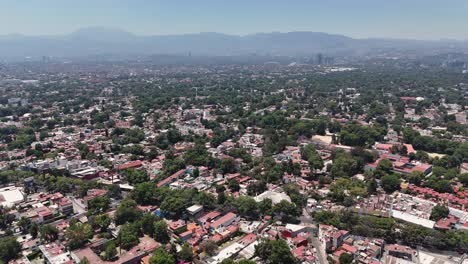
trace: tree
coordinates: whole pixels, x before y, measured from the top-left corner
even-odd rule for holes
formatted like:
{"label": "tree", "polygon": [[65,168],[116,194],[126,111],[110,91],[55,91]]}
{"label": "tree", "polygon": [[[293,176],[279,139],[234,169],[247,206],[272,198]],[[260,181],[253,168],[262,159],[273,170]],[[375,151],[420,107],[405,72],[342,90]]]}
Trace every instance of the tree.
{"label": "tree", "polygon": [[0,260],[4,262],[5,263],[9,263],[10,260],[12,260],[16,259],[21,251],[21,244],[17,241],[15,237],[3,237],[1,238],[0,239]]}
{"label": "tree", "polygon": [[458,177],[459,181],[466,187],[468,186],[468,173],[462,173],[464,174],[460,174]]}
{"label": "tree", "polygon": [[318,170],[323,168],[324,164],[322,159],[312,144],[308,144],[310,145],[305,146],[301,151],[302,158],[308,161],[310,167],[315,170]]}
{"label": "tree", "polygon": [[412,184],[414,184],[418,186],[420,185],[425,176],[424,173],[417,171],[412,171],[407,177],[408,182]]}
{"label": "tree", "polygon": [[340,217],[338,214],[338,213],[330,211],[319,211],[313,213],[313,218],[314,216],[315,221],[321,224],[331,225],[337,227],[340,225]]}
{"label": "tree", "polygon": [[445,206],[439,205],[437,205],[433,207],[431,211],[430,219],[434,221],[437,221],[444,218],[448,217],[449,213],[449,209]]}
{"label": "tree", "polygon": [[109,226],[111,224],[112,220],[109,215],[105,214],[101,214],[96,216],[93,218],[93,226],[96,227],[100,228],[101,232],[105,232]]}
{"label": "tree", "polygon": [[240,186],[238,182],[234,179],[230,179],[228,182],[228,187],[231,191],[232,192],[238,192],[240,190]]}
{"label": "tree", "polygon": [[272,264],[298,263],[298,261],[293,255],[288,245],[285,240],[280,239],[276,240],[265,240],[267,239],[261,241],[258,245],[255,246],[255,255],[267,263]]}
{"label": "tree", "polygon": [[241,216],[250,218],[254,218],[258,217],[258,207],[256,202],[252,197],[248,196],[240,196],[235,200],[234,205],[238,212]]}
{"label": "tree", "polygon": [[452,183],[448,180],[438,180],[440,181],[436,181],[431,187],[436,191],[442,193],[452,193],[453,191],[451,184]]}
{"label": "tree", "polygon": [[179,258],[187,262],[191,262],[193,258],[193,252],[191,247],[186,243],[184,243],[181,248],[180,252],[179,253]]}
{"label": "tree", "polygon": [[262,193],[267,190],[267,187],[265,182],[261,181],[257,181],[252,183],[247,187],[247,193],[252,196],[255,196]]}
{"label": "tree", "polygon": [[334,178],[350,177],[357,173],[358,171],[358,164],[356,160],[347,153],[342,153],[338,152],[333,162],[330,172],[331,176]]}
{"label": "tree", "polygon": [[108,197],[102,196],[97,196],[99,197],[95,197],[88,201],[88,215],[95,215],[97,214],[106,212],[109,208],[110,203],[110,199]]}
{"label": "tree", "polygon": [[157,191],[157,187],[154,183],[150,182],[146,182],[144,183],[138,184],[134,189],[131,194],[131,196],[138,204],[145,205],[153,205],[158,203],[159,201],[157,196],[158,192]]}
{"label": "tree", "polygon": [[381,186],[387,193],[391,193],[400,189],[400,177],[394,174],[388,174],[390,175],[386,175],[381,178]]}
{"label": "tree", "polygon": [[205,209],[210,210],[214,209],[217,201],[216,202],[216,198],[213,194],[205,192],[199,192],[196,199],[198,203],[204,207]]}
{"label": "tree", "polygon": [[232,158],[225,158],[227,159],[222,159],[219,166],[220,169],[223,174],[232,173],[236,171],[235,166],[235,160]]}
{"label": "tree", "polygon": [[242,260],[237,261],[237,264],[256,264],[256,262],[252,260],[240,259]]}
{"label": "tree", "polygon": [[217,204],[222,205],[224,204],[227,198],[226,199],[226,194],[223,192],[219,193],[218,192],[217,200]]}
{"label": "tree", "polygon": [[210,155],[203,144],[198,143],[192,148],[187,150],[185,154],[184,155],[184,159],[186,164],[190,164],[196,166],[208,165],[210,159]]}
{"label": "tree", "polygon": [[211,256],[214,254],[218,247],[216,243],[214,241],[210,240],[206,240],[201,243],[200,244],[200,249],[206,253],[207,254]]}
{"label": "tree", "polygon": [[167,133],[167,140],[172,144],[174,144],[182,140],[183,139],[181,133],[176,129],[170,129]]}
{"label": "tree", "polygon": [[167,197],[164,200],[161,204],[160,208],[163,213],[168,217],[175,219],[180,217],[184,213],[186,208],[191,205],[192,205],[191,200],[192,197],[187,197],[183,195],[183,193],[178,194],[180,195],[175,194]]}
{"label": "tree", "polygon": [[55,241],[58,237],[58,234],[59,232],[57,228],[51,225],[47,224],[48,225],[43,225],[40,229],[40,234],[41,240],[48,241],[46,242],[51,242]]}
{"label": "tree", "polygon": [[136,230],[134,230],[134,227],[129,224],[125,224],[121,226],[119,233],[116,240],[120,247],[121,247],[126,250],[129,250],[139,243],[139,238],[138,238]]}
{"label": "tree", "polygon": [[29,228],[31,224],[31,220],[29,218],[25,217],[21,217],[17,224],[18,226],[21,230],[24,235],[28,230],[28,228]]}
{"label": "tree", "polygon": [[377,191],[378,185],[377,181],[373,178],[369,180],[367,184],[367,192],[370,194],[375,194]]}
{"label": "tree", "polygon": [[153,227],[154,227],[153,236],[156,241],[161,243],[164,244],[169,242],[170,240],[170,239],[167,228],[167,224],[162,220],[154,222]]}
{"label": "tree", "polygon": [[107,191],[108,189],[107,195],[108,197],[116,199],[121,199],[122,195],[121,189],[120,189],[119,185],[115,184],[109,184],[111,185],[107,185]]}
{"label": "tree", "polygon": [[84,258],[80,260],[79,264],[90,264],[90,262],[85,256]]}
{"label": "tree", "polygon": [[353,262],[353,258],[350,254],[346,253],[342,253],[339,258],[339,264],[351,264]]}
{"label": "tree", "polygon": [[272,209],[274,213],[282,216],[291,217],[296,217],[300,215],[301,211],[294,203],[291,203],[285,200],[283,200],[273,206],[273,209]]}
{"label": "tree", "polygon": [[153,236],[154,232],[154,223],[158,221],[160,219],[153,213],[151,213],[147,212],[149,213],[144,213],[142,217],[140,218],[138,222],[141,227],[143,234],[147,234],[148,235]]}
{"label": "tree", "polygon": [[272,205],[272,200],[267,198],[268,199],[264,199],[257,204],[260,212],[264,215],[271,215],[272,211],[273,203]]}
{"label": "tree", "polygon": [[150,264],[175,264],[176,262],[176,261],[173,256],[166,252],[163,248],[164,247],[158,247],[153,254],[150,259]]}
{"label": "tree", "polygon": [[126,169],[122,174],[126,177],[127,181],[132,185],[136,185],[137,184],[146,182],[150,179],[148,175],[145,171],[134,169]]}
{"label": "tree", "polygon": [[109,242],[111,243],[108,243],[105,249],[104,254],[104,260],[110,261],[114,259],[117,255],[118,253],[114,242]]}
{"label": "tree", "polygon": [[29,230],[29,232],[34,239],[36,238],[39,232],[39,227],[37,223],[33,222],[30,227]]}
{"label": "tree", "polygon": [[436,176],[437,177],[443,176],[446,172],[446,169],[442,167],[438,166],[434,166],[432,170],[432,175]]}
{"label": "tree", "polygon": [[65,234],[65,235],[69,241],[69,247],[72,249],[76,249],[81,247],[85,245],[87,241],[93,237],[93,231],[91,225],[85,223],[77,222],[68,227]]}
{"label": "tree", "polygon": [[194,178],[198,178],[200,176],[200,172],[198,168],[195,168],[192,173],[192,175]]}
{"label": "tree", "polygon": [[379,161],[376,169],[377,171],[381,171],[385,173],[390,173],[393,168],[393,164],[390,160],[386,159],[383,159]]}
{"label": "tree", "polygon": [[137,205],[135,201],[130,199],[124,199],[119,206],[115,213],[114,218],[116,224],[119,225],[123,224],[127,222],[132,222],[136,220],[141,216],[141,212],[137,209]]}

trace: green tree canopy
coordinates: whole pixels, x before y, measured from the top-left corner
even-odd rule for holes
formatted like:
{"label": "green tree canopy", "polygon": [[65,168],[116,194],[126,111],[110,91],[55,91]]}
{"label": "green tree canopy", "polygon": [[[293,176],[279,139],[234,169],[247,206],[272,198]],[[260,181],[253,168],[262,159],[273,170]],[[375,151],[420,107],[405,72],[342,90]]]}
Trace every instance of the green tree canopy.
{"label": "green tree canopy", "polygon": [[449,208],[445,206],[441,205],[437,205],[433,207],[431,211],[430,219],[434,221],[437,221],[444,218],[448,217],[449,213]]}
{"label": "green tree canopy", "polygon": [[114,220],[117,225],[119,225],[123,224],[127,222],[132,222],[138,219],[141,215],[141,211],[138,210],[137,205],[135,201],[130,199],[124,199],[120,204],[114,215]]}
{"label": "green tree canopy", "polygon": [[5,263],[7,263],[12,260],[16,259],[21,251],[21,244],[17,241],[15,237],[4,237],[0,238],[0,260],[4,262]]}
{"label": "green tree canopy", "polygon": [[298,261],[293,255],[287,243],[281,239],[276,240],[262,240],[259,244],[255,246],[255,255],[267,263],[274,264],[279,264],[292,263],[290,264],[298,263]]}
{"label": "green tree canopy", "polygon": [[93,237],[93,231],[91,225],[85,223],[77,222],[67,228],[65,235],[69,241],[69,245],[71,249],[74,249],[82,247],[86,244],[87,241]]}
{"label": "green tree canopy", "polygon": [[119,233],[116,239],[116,240],[120,247],[121,247],[126,250],[128,250],[132,248],[139,243],[138,233],[133,226],[127,223],[121,226]]}
{"label": "green tree canopy", "polygon": [[158,247],[150,258],[150,264],[175,264],[176,262],[175,258],[170,254],[166,252],[163,248],[164,247]]}
{"label": "green tree canopy", "polygon": [[347,253],[342,253],[339,258],[339,264],[350,264],[352,263],[354,259],[353,259],[352,255],[351,255]]}
{"label": "green tree canopy", "polygon": [[381,186],[387,193],[391,193],[400,189],[400,179],[398,175],[394,174],[390,174],[383,176],[381,179]]}
{"label": "green tree canopy", "polygon": [[40,229],[40,235],[41,239],[48,242],[52,242],[56,240],[58,238],[58,234],[59,232],[57,228],[56,227],[49,224],[45,225],[43,225]]}
{"label": "green tree canopy", "polygon": [[170,240],[169,234],[167,229],[167,225],[163,220],[159,220],[159,221],[154,222],[153,226],[154,226],[153,236],[156,241],[161,243],[164,244],[169,242]]}

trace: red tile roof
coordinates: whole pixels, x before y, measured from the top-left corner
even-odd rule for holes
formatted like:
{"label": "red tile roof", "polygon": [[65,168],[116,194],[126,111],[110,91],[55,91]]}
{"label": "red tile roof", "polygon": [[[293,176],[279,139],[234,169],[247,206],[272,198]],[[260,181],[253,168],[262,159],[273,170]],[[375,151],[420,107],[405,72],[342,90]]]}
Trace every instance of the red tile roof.
{"label": "red tile roof", "polygon": [[120,165],[118,168],[118,170],[123,170],[131,168],[136,168],[142,166],[142,161],[138,160],[134,161],[133,161]]}
{"label": "red tile roof", "polygon": [[182,169],[165,179],[157,183],[157,187],[161,187],[167,185],[171,183],[177,179],[184,174],[186,170],[184,169]]}
{"label": "red tile roof", "polygon": [[213,228],[217,228],[222,225],[236,217],[237,217],[237,215],[231,212],[228,213],[220,218],[214,222],[209,225]]}
{"label": "red tile roof", "polygon": [[341,248],[346,251],[352,254],[354,254],[359,250],[355,247],[347,244],[343,244]]}

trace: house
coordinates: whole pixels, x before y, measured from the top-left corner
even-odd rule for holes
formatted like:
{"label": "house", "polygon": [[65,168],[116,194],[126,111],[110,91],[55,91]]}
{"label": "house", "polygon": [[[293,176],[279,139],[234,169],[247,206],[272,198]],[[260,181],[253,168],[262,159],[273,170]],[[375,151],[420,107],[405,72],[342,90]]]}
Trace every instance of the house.
{"label": "house", "polygon": [[38,222],[41,223],[47,223],[51,222],[54,218],[53,212],[47,207],[45,206],[41,206],[39,207],[38,207],[34,210],[37,212],[38,218]]}
{"label": "house", "polygon": [[167,186],[172,183],[174,182],[186,172],[186,170],[185,169],[181,169],[167,178],[157,183],[157,187]]}
{"label": "house", "polygon": [[416,253],[416,250],[414,250],[409,247],[396,244],[389,244],[391,245],[387,245],[386,248],[388,255],[394,256],[395,257],[404,259],[409,260],[411,261]]}
{"label": "house", "polygon": [[64,197],[63,199],[62,197],[58,203],[58,206],[59,210],[62,215],[68,215],[73,213],[73,205],[72,203],[69,199]]}
{"label": "house", "polygon": [[194,219],[201,215],[203,212],[203,206],[201,205],[192,205],[186,209],[189,216]]}
{"label": "house", "polygon": [[447,230],[453,229],[455,226],[459,221],[456,217],[450,214],[447,218],[444,218],[437,221],[434,226],[434,229],[446,231]]}
{"label": "house", "polygon": [[301,235],[303,236],[298,236],[292,239],[292,243],[297,247],[303,246],[307,246],[308,244],[308,239],[307,235]]}
{"label": "house", "polygon": [[393,166],[392,171],[396,173],[403,174],[409,174],[413,172],[418,171],[423,173],[427,176],[432,170],[432,165],[430,164],[419,162],[411,162],[408,157],[404,157],[399,155],[383,153],[374,163],[370,163],[366,165],[364,169],[367,171],[372,171],[376,169],[380,161],[384,159],[387,159],[391,161]]}
{"label": "house", "polygon": [[322,246],[325,250],[332,250],[338,248],[342,245],[344,240],[349,236],[349,232],[345,230],[339,230],[336,228],[332,226],[320,224],[319,226],[319,230],[318,234],[319,240]]}
{"label": "house", "polygon": [[341,249],[345,251],[349,254],[354,256],[358,252],[358,248],[355,247],[347,244],[343,244],[341,247]]}
{"label": "house", "polygon": [[222,214],[216,211],[211,211],[202,216],[197,219],[197,222],[202,225],[204,225],[212,221],[221,215]]}
{"label": "house", "polygon": [[191,239],[194,233],[194,230],[188,230],[184,232],[183,232],[178,235],[179,239],[184,242],[190,239],[190,237]]}
{"label": "house", "polygon": [[385,144],[380,143],[375,145],[376,150],[381,151],[383,151],[387,153],[391,153],[392,151],[392,149],[395,145],[395,147],[404,146],[406,149],[407,154],[415,153],[416,152],[411,144],[390,143]]}
{"label": "house", "polygon": [[224,227],[224,228],[227,227],[237,220],[237,215],[231,212],[229,212],[215,221],[210,224],[210,228],[213,229],[218,229]]}
{"label": "house", "polygon": [[285,229],[282,233],[283,235],[283,237],[291,237],[293,238],[297,236],[301,233],[305,233],[311,231],[309,227],[300,225],[290,224],[286,224]]}
{"label": "house", "polygon": [[53,264],[74,263],[70,255],[70,252],[67,251],[64,246],[54,243],[49,243],[51,244],[44,245],[40,245],[39,248],[47,262],[48,263]]}
{"label": "house", "polygon": [[119,168],[116,169],[120,170],[123,170],[133,168],[137,168],[142,166],[143,165],[142,161],[138,160],[134,161],[133,161],[125,163],[117,167]]}

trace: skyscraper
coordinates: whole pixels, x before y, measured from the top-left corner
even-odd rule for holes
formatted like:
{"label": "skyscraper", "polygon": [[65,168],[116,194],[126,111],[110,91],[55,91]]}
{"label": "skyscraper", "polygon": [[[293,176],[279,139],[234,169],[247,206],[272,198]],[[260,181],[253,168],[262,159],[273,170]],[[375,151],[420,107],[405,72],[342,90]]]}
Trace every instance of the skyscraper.
{"label": "skyscraper", "polygon": [[321,65],[323,62],[323,55],[320,53],[318,53],[317,56],[317,64]]}

